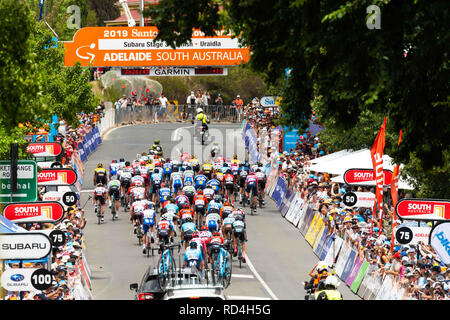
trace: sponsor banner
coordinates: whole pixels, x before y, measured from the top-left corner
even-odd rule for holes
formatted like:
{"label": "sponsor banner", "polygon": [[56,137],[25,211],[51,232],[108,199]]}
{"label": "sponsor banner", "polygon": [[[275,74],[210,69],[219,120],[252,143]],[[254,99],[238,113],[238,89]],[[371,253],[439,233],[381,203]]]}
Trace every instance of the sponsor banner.
{"label": "sponsor banner", "polygon": [[292,223],[295,215],[296,210],[298,210],[298,203],[301,199],[298,193],[292,193],[292,198],[289,204],[288,210],[286,212],[285,217],[288,221]]}
{"label": "sponsor banner", "polygon": [[79,142],[78,145],[78,152],[80,159],[83,163],[87,161],[87,156],[85,151],[83,142]]}
{"label": "sponsor banner", "polygon": [[432,230],[429,238],[429,242],[437,254],[445,264],[450,264],[450,222],[444,222],[435,226]]}
{"label": "sponsor banner", "polygon": [[51,191],[47,192],[43,195],[43,201],[54,201],[58,202],[65,207],[65,205],[63,202],[63,196],[65,192]]}
{"label": "sponsor banner", "polygon": [[28,153],[32,153],[34,157],[56,157],[62,154],[64,149],[63,148],[61,144],[57,142],[32,142],[27,146],[26,150]]}
{"label": "sponsor banner", "polygon": [[[375,182],[376,178],[373,169],[349,169],[344,172],[343,178],[346,184],[362,184],[365,182]],[[384,181],[384,185],[387,186],[391,184],[392,178],[392,171],[390,170],[384,169],[383,172]]]}
{"label": "sponsor banner", "polygon": [[27,259],[41,259],[50,254],[52,246],[50,239],[44,233],[11,233],[7,234],[0,234],[0,260],[9,259],[16,259],[20,260]]}
{"label": "sponsor banner", "polygon": [[112,66],[121,67],[130,66],[134,67],[147,66],[230,66],[248,62],[250,58],[250,49],[241,47],[237,38],[232,39],[230,34],[219,30],[216,37],[207,37],[199,30],[193,30],[193,34],[190,42],[174,50],[164,42],[155,40],[159,30],[153,26],[144,26],[142,27],[85,27],[76,32],[72,42],[65,42],[65,66],[73,66],[76,62],[80,62],[82,66]]}
{"label": "sponsor banner", "polygon": [[315,238],[317,235],[318,230],[320,227],[321,223],[323,223],[323,220],[320,213],[316,212],[308,229],[305,236],[305,240],[312,246]]}
{"label": "sponsor banner", "polygon": [[305,236],[306,233],[315,215],[315,211],[308,205],[308,207],[303,220],[301,224],[300,231],[303,236]]}
{"label": "sponsor banner", "polygon": [[12,268],[4,271],[1,276],[1,286],[5,289],[9,291],[37,291],[32,284],[31,278],[33,273],[39,269],[33,268]]}
{"label": "sponsor banner", "polygon": [[260,103],[262,107],[278,107],[280,103],[281,99],[281,97],[271,96],[265,96],[260,99]]}
{"label": "sponsor banner", "polygon": [[352,249],[351,249],[343,270],[341,277],[342,280],[345,281],[349,275],[351,271],[352,270],[356,255],[356,251]]}
{"label": "sponsor banner", "polygon": [[38,185],[71,185],[75,184],[77,180],[77,176],[76,172],[72,169],[66,168],[61,169],[42,169],[42,171],[38,173]]}
{"label": "sponsor banner", "polygon": [[9,220],[16,222],[14,223],[37,222],[57,222],[63,217],[64,213],[64,207],[60,203],[52,201],[46,202],[18,203],[13,203],[9,204],[5,207],[3,211],[3,215]]}
{"label": "sponsor banner", "polygon": [[346,207],[354,207],[373,208],[376,199],[375,194],[374,194],[370,192],[346,192],[343,196],[343,202]]}
{"label": "sponsor banner", "polygon": [[428,221],[439,220],[450,220],[450,201],[446,200],[422,199],[401,199],[397,204],[395,208],[395,212],[400,218],[408,220],[424,220]]}
{"label": "sponsor banner", "polygon": [[[292,223],[297,227],[302,217],[306,211],[307,207],[303,199],[299,198],[299,199],[293,212],[294,212],[294,215]],[[300,197],[300,195],[298,192],[298,197]]]}
{"label": "sponsor banner", "polygon": [[319,260],[325,260],[327,254],[334,242],[334,235],[332,235],[328,237],[327,238],[325,233],[325,239],[323,245],[321,249],[318,253]]}
{"label": "sponsor banner", "polygon": [[343,245],[344,241],[343,239],[337,236],[336,236],[329,249],[326,254],[324,261],[326,261],[328,265],[333,265],[338,257],[339,257],[341,249]]}
{"label": "sponsor banner", "polygon": [[286,191],[283,197],[282,201],[280,205],[280,211],[283,217],[284,216],[285,216],[290,206],[293,196],[295,196],[295,194],[288,188],[286,188]]}
{"label": "sponsor banner", "polygon": [[345,267],[349,258],[350,254],[352,250],[350,246],[344,241],[336,263],[336,269],[335,267],[336,274],[339,278],[343,279],[342,276],[344,272]]}
{"label": "sponsor banner", "polygon": [[314,252],[317,256],[320,256],[322,250],[325,243],[327,237],[326,237],[328,233],[328,229],[326,225],[324,223],[324,226],[319,234],[315,243],[315,244],[314,248],[313,246]]}
{"label": "sponsor banner", "polygon": [[355,278],[351,285],[350,290],[351,288],[352,292],[357,293],[358,290],[367,272],[369,265],[369,264],[364,258],[364,262],[361,265]]}

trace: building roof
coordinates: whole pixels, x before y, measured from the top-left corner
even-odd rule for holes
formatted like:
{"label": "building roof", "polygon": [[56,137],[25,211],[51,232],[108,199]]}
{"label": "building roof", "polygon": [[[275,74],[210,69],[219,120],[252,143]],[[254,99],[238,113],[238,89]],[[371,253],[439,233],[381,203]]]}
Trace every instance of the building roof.
{"label": "building roof", "polygon": [[[122,22],[126,22],[128,21],[126,16],[127,15],[123,14],[121,16],[113,20],[107,21],[104,22],[107,23],[113,23]],[[130,10],[131,15],[132,17],[136,22],[138,24],[140,20],[140,14],[138,10]],[[152,20],[149,18],[145,18],[144,21],[146,22]]]}

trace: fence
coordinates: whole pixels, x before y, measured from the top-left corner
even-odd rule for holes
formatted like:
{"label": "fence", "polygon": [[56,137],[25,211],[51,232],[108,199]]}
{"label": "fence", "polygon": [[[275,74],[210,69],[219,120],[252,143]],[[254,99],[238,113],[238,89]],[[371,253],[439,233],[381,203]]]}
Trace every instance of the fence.
{"label": "fence", "polygon": [[265,192],[273,199],[282,216],[296,227],[319,259],[327,262],[328,265],[334,265],[336,274],[350,289],[354,293],[364,300],[400,300],[405,298],[405,289],[397,279],[390,275],[378,275],[378,267],[371,264],[342,238],[336,235],[328,235],[328,229],[321,213],[315,210],[313,204],[303,199],[298,191],[289,189],[287,181],[279,175],[278,166],[273,160],[264,157],[260,160],[266,165],[267,181]]}

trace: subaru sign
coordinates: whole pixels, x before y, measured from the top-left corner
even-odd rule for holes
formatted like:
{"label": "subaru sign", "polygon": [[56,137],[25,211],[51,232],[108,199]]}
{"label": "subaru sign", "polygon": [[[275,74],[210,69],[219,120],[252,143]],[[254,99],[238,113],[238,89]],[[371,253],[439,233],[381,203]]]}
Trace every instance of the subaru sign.
{"label": "subaru sign", "polygon": [[265,96],[260,99],[260,102],[261,106],[266,107],[277,107],[279,103],[279,97],[269,96]]}
{"label": "subaru sign", "polygon": [[28,259],[41,259],[51,254],[52,244],[48,236],[43,233],[9,233],[7,234],[0,234],[0,260],[15,259],[19,260]]}
{"label": "subaru sign", "polygon": [[36,291],[32,284],[31,279],[33,272],[38,269],[32,268],[11,268],[6,270],[2,273],[1,280],[1,286],[5,289],[9,291]]}

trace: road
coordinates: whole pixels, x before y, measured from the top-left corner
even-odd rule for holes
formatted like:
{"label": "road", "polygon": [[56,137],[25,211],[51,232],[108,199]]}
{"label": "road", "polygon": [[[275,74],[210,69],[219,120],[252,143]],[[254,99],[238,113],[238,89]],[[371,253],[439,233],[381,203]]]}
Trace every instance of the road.
{"label": "road", "polygon": [[[295,227],[282,217],[272,200],[268,199],[265,208],[259,209],[256,215],[251,216],[247,212],[247,263],[240,268],[235,259],[231,284],[224,292],[229,299],[261,299],[303,300],[305,293],[301,284],[304,280],[308,280],[308,273],[318,260],[311,248]],[[88,201],[85,210],[88,221],[85,231],[87,258],[92,274],[93,294],[94,299],[109,300],[126,300],[134,298],[134,292],[129,289],[130,283],[139,283],[148,265],[157,263],[157,257],[153,258],[144,256],[133,232],[128,213],[120,212],[119,219],[113,222],[107,208],[105,214],[105,224],[98,225],[92,202]],[[134,159],[137,153],[146,152],[155,139],[159,139],[164,148],[164,154],[179,157],[179,151],[188,151],[200,157],[202,148],[198,142],[192,143],[193,126],[189,124],[160,123],[149,125],[135,125],[116,128],[107,133],[98,149],[90,157],[85,166],[84,182],[81,200],[83,205],[94,189],[92,178],[93,171],[98,163],[108,166],[112,159],[124,158],[128,160]],[[240,159],[244,159],[244,146],[240,136],[241,126],[236,124],[211,124],[210,132],[225,149],[221,151],[229,158],[237,153]],[[339,288],[346,300],[360,299],[343,284]],[[203,155],[206,159],[211,145],[204,147]]]}

